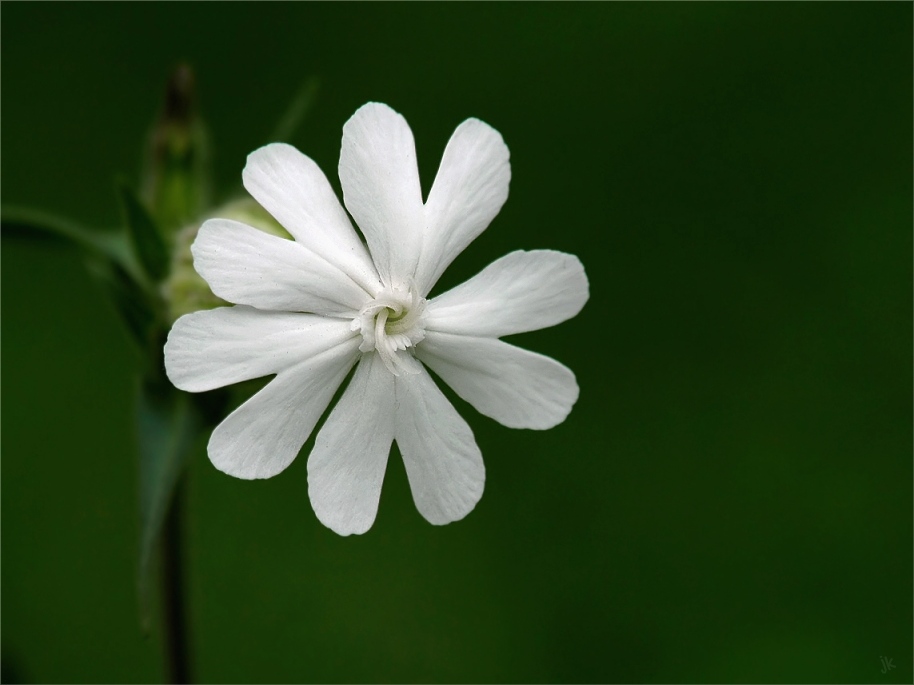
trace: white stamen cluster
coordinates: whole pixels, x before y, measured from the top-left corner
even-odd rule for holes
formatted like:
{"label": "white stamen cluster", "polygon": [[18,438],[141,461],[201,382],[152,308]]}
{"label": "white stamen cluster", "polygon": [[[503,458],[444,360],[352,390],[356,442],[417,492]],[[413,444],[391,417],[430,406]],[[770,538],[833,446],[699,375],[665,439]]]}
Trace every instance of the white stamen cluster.
{"label": "white stamen cluster", "polygon": [[388,370],[396,376],[420,373],[421,366],[410,353],[402,354],[397,353],[414,347],[425,338],[424,321],[426,301],[411,288],[405,291],[398,288],[385,288],[377,297],[365,304],[351,324],[351,330],[360,332],[364,339],[359,348],[363,352],[377,351]]}

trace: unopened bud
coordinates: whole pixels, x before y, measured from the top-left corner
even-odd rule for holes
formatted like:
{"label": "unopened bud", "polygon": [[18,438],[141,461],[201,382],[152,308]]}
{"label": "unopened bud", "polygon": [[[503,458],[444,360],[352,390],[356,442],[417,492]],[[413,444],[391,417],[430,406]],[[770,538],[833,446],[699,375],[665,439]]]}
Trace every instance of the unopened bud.
{"label": "unopened bud", "polygon": [[194,73],[188,65],[179,65],[172,73],[167,86],[161,113],[149,136],[143,175],[143,196],[166,236],[171,236],[183,226],[199,217],[206,208],[210,189],[209,146],[206,129],[197,111],[197,100]]}
{"label": "unopened bud", "polygon": [[273,235],[288,239],[293,237],[259,205],[251,199],[240,199],[213,210],[210,216],[188,225],[175,233],[170,273],[162,288],[162,294],[167,306],[170,323],[185,314],[204,309],[210,309],[229,304],[212,293],[207,283],[194,269],[191,248],[199,230],[206,218],[214,218],[229,219],[241,222]]}

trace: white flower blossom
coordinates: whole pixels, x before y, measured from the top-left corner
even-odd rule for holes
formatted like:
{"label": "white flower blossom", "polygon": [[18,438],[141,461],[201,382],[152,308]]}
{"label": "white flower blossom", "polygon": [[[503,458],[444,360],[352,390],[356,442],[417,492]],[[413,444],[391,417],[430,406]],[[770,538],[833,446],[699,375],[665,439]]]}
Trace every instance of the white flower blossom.
{"label": "white flower blossom", "polygon": [[509,152],[499,133],[482,121],[468,118],[452,134],[427,201],[423,204],[412,132],[403,117],[384,104],[370,103],[360,108],[344,126],[339,171],[345,204],[368,244],[362,242],[327,180],[314,161],[287,144],[270,144],[252,153],[243,172],[244,187],[295,239],[287,240],[228,219],[205,221],[192,247],[194,266],[216,295],[236,305],[188,314],[174,324],[164,350],[167,376],[180,389],[196,393],[271,374],[276,377],[216,427],[207,448],[215,467],[241,479],[269,478],[283,471],[295,458],[354,364],[354,376],[319,432],[307,464],[309,497],[320,522],[340,534],[364,533],[374,523],[391,444],[398,442],[417,510],[434,525],[462,519],[482,497],[486,470],[472,431],[428,373],[427,366],[478,411],[511,428],[548,429],[565,420],[579,393],[573,372],[553,359],[502,342],[499,337],[555,325],[578,314],[588,297],[588,280],[577,257],[551,250],[515,251],[497,260],[470,280],[429,300],[429,292],[450,262],[489,225],[507,198],[510,176]]}

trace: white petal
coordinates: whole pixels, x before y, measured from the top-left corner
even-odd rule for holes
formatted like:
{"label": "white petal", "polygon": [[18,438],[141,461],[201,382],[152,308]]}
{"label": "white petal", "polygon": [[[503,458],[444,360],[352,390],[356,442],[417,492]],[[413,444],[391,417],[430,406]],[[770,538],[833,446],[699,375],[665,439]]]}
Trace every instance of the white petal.
{"label": "white petal", "polygon": [[364,355],[349,385],[318,434],[308,462],[308,480],[309,496],[316,515],[323,524],[342,535],[365,533],[371,526],[376,517],[382,483],[394,434],[394,377],[385,367],[376,353]]}
{"label": "white petal", "polygon": [[344,126],[339,171],[346,206],[364,235],[381,278],[387,286],[406,287],[414,275],[421,245],[424,215],[414,142],[411,130],[403,117],[386,105],[378,103],[368,103],[357,110]]}
{"label": "white petal", "polygon": [[309,314],[265,312],[245,306],[235,306],[195,312],[181,317],[173,325],[164,348],[164,360],[167,375],[175,386],[188,392],[200,392],[276,373],[355,337],[348,321]]}
{"label": "white petal", "polygon": [[245,188],[298,242],[351,276],[357,283],[370,292],[375,293],[380,289],[377,276],[369,256],[323,172],[312,160],[290,145],[273,142],[249,154],[242,176]]}
{"label": "white petal", "polygon": [[589,297],[588,281],[582,265],[574,255],[548,250],[512,252],[497,260],[471,279],[428,302],[426,329],[468,335],[495,337],[539,329],[555,325],[577,315]]}
{"label": "white petal", "polygon": [[399,376],[395,381],[397,406],[395,438],[402,454],[415,503],[420,513],[431,523],[441,525],[461,519],[471,511],[482,496],[485,479],[485,468],[471,429],[436,385],[425,370],[420,374]]}
{"label": "white petal", "polygon": [[358,339],[351,338],[344,343],[328,348],[282,371],[265,387],[227,417],[214,431],[208,445],[209,456],[216,468],[230,475],[246,479],[269,478],[284,470],[295,458],[334,394],[358,356]]}
{"label": "white petal", "polygon": [[331,316],[354,315],[372,296],[344,272],[297,242],[271,235],[239,222],[223,219],[210,219],[203,224],[192,246],[195,269],[207,282],[216,295],[230,302],[249,305],[262,309],[281,311],[312,312]]}
{"label": "white petal", "polygon": [[416,350],[417,356],[434,371],[464,399],[480,412],[511,428],[548,429],[564,421],[578,397],[579,389],[572,371],[553,359],[492,338],[477,338],[430,331]]}
{"label": "white petal", "polygon": [[422,295],[426,295],[449,264],[489,225],[507,199],[511,174],[508,149],[499,133],[479,119],[467,119],[455,130],[446,148],[425,208],[427,226],[416,278],[417,285]]}

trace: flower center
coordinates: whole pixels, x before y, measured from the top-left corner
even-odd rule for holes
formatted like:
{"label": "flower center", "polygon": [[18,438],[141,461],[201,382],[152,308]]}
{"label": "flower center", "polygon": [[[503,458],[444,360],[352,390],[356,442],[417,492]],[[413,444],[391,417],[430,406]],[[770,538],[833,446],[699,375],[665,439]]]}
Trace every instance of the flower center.
{"label": "flower center", "polygon": [[410,352],[404,352],[414,347],[425,338],[424,322],[426,305],[426,300],[418,295],[414,289],[402,290],[398,288],[386,288],[375,298],[362,307],[357,317],[352,321],[351,330],[361,332],[363,341],[359,348],[362,352],[377,351],[386,367],[395,375],[419,373],[421,367]]}

